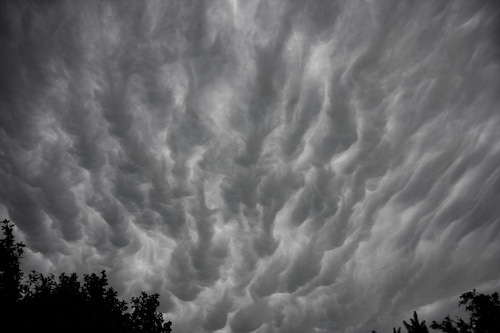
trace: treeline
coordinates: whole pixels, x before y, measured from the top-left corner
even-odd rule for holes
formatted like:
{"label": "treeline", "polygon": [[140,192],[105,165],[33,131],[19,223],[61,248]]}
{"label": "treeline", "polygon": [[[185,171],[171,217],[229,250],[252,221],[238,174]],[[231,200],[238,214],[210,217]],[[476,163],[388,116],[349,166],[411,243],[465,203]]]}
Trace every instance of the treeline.
{"label": "treeline", "polygon": [[108,283],[106,272],[102,271],[99,275],[94,273],[79,277],[76,273],[46,276],[33,270],[26,278],[20,268],[20,260],[24,252],[25,245],[21,242],[16,242],[13,233],[13,224],[6,219],[1,222],[3,237],[0,241],[0,332],[113,332],[136,333],[140,332],[165,333],[171,332],[171,321],[165,322],[161,313],[155,311],[159,305],[158,294],[148,294],[143,292],[137,297],[133,297],[129,303],[117,298],[117,293]]}
{"label": "treeline", "polygon": [[[433,330],[437,330],[444,333],[500,333],[500,302],[498,293],[495,292],[490,295],[479,293],[474,290],[460,295],[459,306],[464,306],[469,318],[465,320],[459,317],[452,319],[449,315],[439,322],[434,321],[429,325]],[[429,333],[429,329],[425,321],[420,321],[415,310],[413,316],[409,321],[402,322],[408,333]],[[401,327],[393,328],[393,333],[401,333]]]}

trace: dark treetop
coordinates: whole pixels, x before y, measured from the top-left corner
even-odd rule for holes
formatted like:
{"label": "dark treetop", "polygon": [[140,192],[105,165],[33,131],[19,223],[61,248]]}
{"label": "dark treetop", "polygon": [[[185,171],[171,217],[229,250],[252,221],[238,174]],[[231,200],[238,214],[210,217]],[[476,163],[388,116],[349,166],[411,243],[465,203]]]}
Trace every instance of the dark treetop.
{"label": "dark treetop", "polygon": [[165,333],[171,332],[171,321],[165,322],[161,313],[155,312],[159,305],[158,294],[149,295],[143,291],[138,297],[132,297],[130,304],[117,298],[117,292],[109,286],[105,270],[99,275],[93,273],[84,275],[82,280],[76,273],[44,276],[43,274],[33,271],[26,279],[20,268],[20,260],[24,251],[24,244],[15,241],[13,233],[14,225],[8,220],[2,220],[2,227],[3,237],[0,241],[0,314],[0,331],[5,331],[5,327],[18,332],[119,332],[133,333],[140,332]]}
{"label": "dark treetop", "polygon": [[[481,294],[474,290],[465,293],[460,296],[459,306],[465,306],[465,309],[468,313],[468,318],[464,319],[457,317],[454,320],[447,316],[440,322],[433,321],[430,326],[433,330],[437,330],[444,333],[500,333],[500,302],[498,293],[495,292],[490,295]],[[428,333],[429,331],[425,321],[420,321],[415,310],[412,317],[409,322],[403,320],[403,324],[408,333]],[[401,333],[401,328],[393,328],[393,333]]]}

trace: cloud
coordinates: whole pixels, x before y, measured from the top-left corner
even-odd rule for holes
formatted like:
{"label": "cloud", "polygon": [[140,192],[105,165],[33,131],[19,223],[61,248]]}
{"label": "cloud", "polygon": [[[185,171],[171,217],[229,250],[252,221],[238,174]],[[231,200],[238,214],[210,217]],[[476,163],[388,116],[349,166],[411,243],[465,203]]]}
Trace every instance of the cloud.
{"label": "cloud", "polygon": [[54,273],[70,270],[85,273],[107,269],[112,283],[124,298],[140,290],[159,292],[164,310],[180,332],[228,331],[241,332],[364,332],[371,329],[388,330],[419,308],[431,317],[450,311],[450,299],[471,288],[493,288],[498,281],[500,172],[499,99],[498,7],[488,2],[467,3],[423,1],[416,3],[360,1],[211,1],[87,2],[78,4],[59,1],[3,4],[1,12],[0,91],[0,211],[17,223],[19,236],[28,245],[23,267]]}

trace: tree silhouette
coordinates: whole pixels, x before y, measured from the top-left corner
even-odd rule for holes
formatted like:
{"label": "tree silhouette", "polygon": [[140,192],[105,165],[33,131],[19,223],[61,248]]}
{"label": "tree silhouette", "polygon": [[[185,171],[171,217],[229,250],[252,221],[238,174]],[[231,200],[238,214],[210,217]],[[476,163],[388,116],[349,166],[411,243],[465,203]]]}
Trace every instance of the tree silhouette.
{"label": "tree silhouette", "polygon": [[448,333],[470,333],[474,332],[468,323],[466,323],[463,319],[459,318],[455,319],[457,320],[453,320],[448,316],[447,315],[441,323],[438,323],[434,320],[430,326],[433,329]]}
{"label": "tree silhouette", "polygon": [[20,260],[23,254],[24,244],[15,241],[13,230],[14,225],[9,220],[3,220],[2,227],[4,238],[0,239],[0,310],[3,318],[0,322],[0,332],[3,327],[16,327],[16,332],[112,332],[135,333],[143,332],[160,333],[171,333],[171,321],[165,323],[162,314],[155,311],[159,305],[158,294],[149,295],[142,291],[140,296],[131,300],[133,312],[128,312],[127,302],[117,299],[117,293],[113,288],[109,287],[106,272],[102,271],[100,275],[93,273],[84,275],[83,280],[75,273],[46,276],[33,270],[23,281],[23,274],[20,268]]}
{"label": "tree silhouette", "polygon": [[133,311],[131,318],[133,323],[134,330],[140,332],[171,332],[171,322],[164,323],[162,314],[154,311],[159,305],[159,294],[148,295],[147,293],[141,291],[141,295],[131,300]]}
{"label": "tree silhouette", "polygon": [[20,259],[24,252],[24,244],[15,241],[13,233],[13,229],[14,225],[9,220],[5,219],[2,222],[1,228],[4,235],[4,238],[0,240],[0,301],[3,307],[9,308],[17,302],[21,293],[21,281],[23,274],[20,268]]}
{"label": "tree silhouette", "polygon": [[[434,330],[438,330],[444,333],[500,333],[500,298],[497,291],[489,295],[477,293],[475,289],[473,291],[467,292],[460,296],[459,306],[465,306],[465,310],[469,313],[469,319],[466,321],[458,317],[454,320],[447,316],[440,322],[433,321],[430,327]],[[405,327],[409,333],[428,333],[428,329],[424,320],[421,323],[415,310],[412,317],[409,322],[403,321]],[[393,333],[401,333],[401,328],[393,328]],[[376,333],[374,330],[372,333]]]}
{"label": "tree silhouette", "polygon": [[46,276],[33,271],[29,276],[25,289],[26,293],[19,303],[20,312],[30,314],[30,320],[21,323],[22,331],[35,331],[40,330],[54,332],[86,332],[90,331],[133,332],[132,326],[127,309],[126,302],[119,300],[113,288],[107,286],[107,278],[104,271],[100,276],[94,274],[84,275],[84,284],[80,283],[78,276],[74,273],[70,275],[62,274],[57,277],[53,275]]}
{"label": "tree silhouette", "polygon": [[408,332],[409,333],[428,333],[428,329],[425,323],[425,321],[420,322],[416,311],[414,311],[413,314],[413,318],[410,318],[410,323],[407,322],[403,320],[403,323]]}
{"label": "tree silhouette", "polygon": [[459,306],[465,306],[466,311],[470,313],[469,321],[467,322],[460,318],[453,320],[448,316],[440,323],[433,321],[430,327],[446,333],[496,333],[500,332],[500,303],[499,296],[497,292],[487,295],[479,293],[474,290],[461,295],[460,298]]}
{"label": "tree silhouette", "polygon": [[[393,333],[401,333],[401,327],[398,327],[397,330],[394,326],[393,331]],[[372,330],[372,333],[378,333],[374,330]]]}

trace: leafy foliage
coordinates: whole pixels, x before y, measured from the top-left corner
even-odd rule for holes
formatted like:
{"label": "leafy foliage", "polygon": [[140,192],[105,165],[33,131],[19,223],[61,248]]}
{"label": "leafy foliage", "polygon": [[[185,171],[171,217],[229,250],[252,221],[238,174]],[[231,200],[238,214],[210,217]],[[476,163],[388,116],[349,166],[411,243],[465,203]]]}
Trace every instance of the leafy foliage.
{"label": "leafy foliage", "polygon": [[440,323],[433,321],[431,328],[439,330],[446,333],[481,333],[500,332],[500,302],[498,293],[496,292],[490,295],[480,294],[474,290],[461,295],[459,305],[464,307],[470,314],[469,322],[467,322],[460,318],[453,320],[448,316]]}
{"label": "leafy foliage", "polygon": [[8,220],[6,219],[2,221],[1,228],[5,237],[0,240],[0,298],[3,305],[9,303],[15,303],[19,297],[21,289],[21,280],[23,275],[20,268],[19,260],[22,256],[24,252],[24,244],[15,242],[13,231],[14,225]]}
{"label": "leafy foliage", "polygon": [[106,272],[102,271],[100,275],[93,273],[84,275],[83,280],[75,273],[68,275],[63,273],[58,276],[50,275],[46,276],[33,270],[24,281],[19,262],[23,252],[24,244],[15,242],[13,231],[13,224],[4,219],[2,227],[4,238],[0,240],[0,309],[5,316],[2,324],[9,327],[16,327],[16,332],[84,332],[95,331],[135,333],[141,332],[164,333],[171,332],[171,322],[165,323],[162,314],[155,311],[159,305],[158,294],[149,295],[142,291],[140,296],[132,298],[131,303],[132,312],[128,312],[128,303],[117,298],[117,293],[113,288],[109,287]]}
{"label": "leafy foliage", "polygon": [[154,311],[159,305],[159,294],[148,295],[147,293],[141,291],[141,295],[131,300],[133,310],[132,317],[133,327],[135,331],[142,332],[170,332],[171,328],[171,322],[164,323],[162,314]]}
{"label": "leafy foliage", "polygon": [[413,318],[410,318],[410,322],[403,321],[403,323],[408,332],[409,333],[428,333],[428,329],[425,323],[425,321],[420,322],[416,311],[414,311],[413,316]]}
{"label": "leafy foliage", "polygon": [[[440,322],[433,321],[430,327],[434,330],[438,330],[444,333],[496,333],[500,332],[500,299],[497,292],[487,295],[479,293],[475,290],[465,293],[460,296],[459,306],[465,306],[465,310],[470,313],[468,321],[458,317],[454,320],[447,316]],[[408,333],[428,333],[428,329],[424,321],[420,321],[415,310],[412,317],[409,322],[402,321]],[[393,333],[401,333],[401,328],[393,328]]]}

